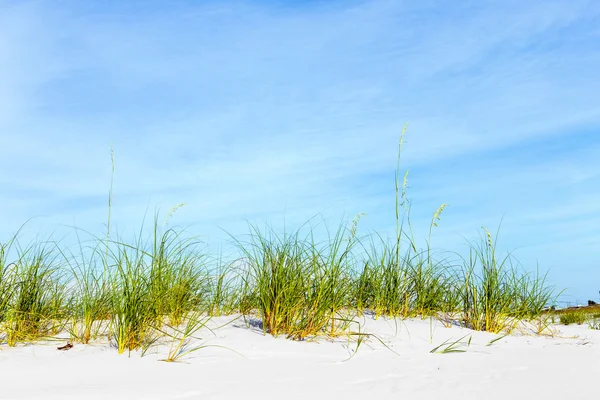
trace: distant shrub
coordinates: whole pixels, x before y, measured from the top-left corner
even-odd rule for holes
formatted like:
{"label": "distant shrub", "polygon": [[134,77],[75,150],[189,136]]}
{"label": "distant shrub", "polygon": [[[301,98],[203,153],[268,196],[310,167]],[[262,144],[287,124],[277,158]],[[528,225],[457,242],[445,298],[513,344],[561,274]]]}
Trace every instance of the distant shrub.
{"label": "distant shrub", "polygon": [[583,324],[586,320],[587,318],[585,313],[576,311],[574,312],[568,312],[561,315],[560,316],[560,323],[564,325],[567,325],[575,323],[579,325]]}

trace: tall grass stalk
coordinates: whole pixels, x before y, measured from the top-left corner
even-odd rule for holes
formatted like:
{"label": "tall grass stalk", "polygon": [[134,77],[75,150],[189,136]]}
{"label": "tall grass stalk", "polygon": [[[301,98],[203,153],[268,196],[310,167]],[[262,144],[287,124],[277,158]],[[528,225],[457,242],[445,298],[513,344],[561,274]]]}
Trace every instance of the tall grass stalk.
{"label": "tall grass stalk", "polygon": [[106,257],[108,260],[109,250],[109,242],[110,236],[111,218],[112,204],[113,190],[115,163],[114,147],[111,146],[111,174],[108,201],[107,229],[106,234]]}

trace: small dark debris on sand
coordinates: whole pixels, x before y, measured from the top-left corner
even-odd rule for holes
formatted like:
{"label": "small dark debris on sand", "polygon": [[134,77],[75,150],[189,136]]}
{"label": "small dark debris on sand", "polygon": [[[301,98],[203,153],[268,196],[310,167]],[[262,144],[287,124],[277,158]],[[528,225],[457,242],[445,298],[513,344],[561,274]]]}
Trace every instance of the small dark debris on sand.
{"label": "small dark debris on sand", "polygon": [[63,346],[57,347],[57,350],[65,351],[70,350],[73,346],[69,341],[67,344]]}

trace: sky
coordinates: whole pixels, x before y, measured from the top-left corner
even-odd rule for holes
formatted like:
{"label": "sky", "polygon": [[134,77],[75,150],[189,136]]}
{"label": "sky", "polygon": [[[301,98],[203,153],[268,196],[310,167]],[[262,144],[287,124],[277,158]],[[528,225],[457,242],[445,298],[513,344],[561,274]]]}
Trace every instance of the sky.
{"label": "sky", "polygon": [[113,229],[125,235],[136,232],[142,221],[184,202],[169,222],[201,236],[212,248],[221,248],[229,237],[247,234],[249,224],[296,227],[316,216],[333,227],[361,212],[360,233],[394,234],[394,178],[400,134],[408,122],[400,169],[408,171],[408,193],[416,238],[425,241],[433,213],[442,204],[448,204],[432,237],[433,247],[459,252],[480,234],[482,225],[494,232],[500,225],[499,250],[512,251],[526,269],[548,271],[549,282],[564,290],[563,300],[577,303],[599,298],[600,281],[600,3],[594,0],[466,1],[347,1],[0,1],[0,241],[5,241],[26,222],[23,235],[57,232],[72,225],[101,235],[105,229],[111,176],[111,151],[114,147],[115,165],[111,222]]}

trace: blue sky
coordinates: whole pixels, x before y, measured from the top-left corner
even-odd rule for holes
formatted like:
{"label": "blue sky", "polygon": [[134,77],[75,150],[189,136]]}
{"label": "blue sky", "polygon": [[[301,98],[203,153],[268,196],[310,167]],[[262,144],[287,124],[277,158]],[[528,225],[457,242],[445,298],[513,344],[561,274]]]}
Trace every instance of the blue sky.
{"label": "blue sky", "polygon": [[454,1],[451,8],[437,1],[192,1],[156,2],[0,1],[0,240],[4,240],[29,218],[26,232],[50,232],[65,224],[101,233],[106,220],[111,144],[116,152],[113,222],[120,232],[135,232],[145,213],[185,203],[172,220],[218,247],[225,236],[221,228],[235,235],[247,232],[246,221],[297,226],[318,213],[333,224],[363,211],[362,233],[394,231],[394,173],[398,138],[404,124],[409,122],[402,168],[409,168],[409,194],[413,202],[413,222],[418,237],[425,239],[431,216],[441,203],[449,204],[433,237],[436,248],[461,251],[466,239],[475,239],[482,224],[493,230],[502,222],[500,248],[514,252],[527,268],[549,269],[552,282],[567,289],[568,300],[597,299],[600,288],[600,123],[600,3],[593,1]]}

